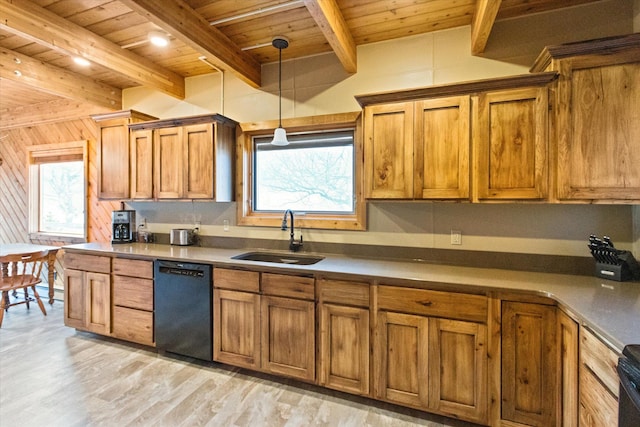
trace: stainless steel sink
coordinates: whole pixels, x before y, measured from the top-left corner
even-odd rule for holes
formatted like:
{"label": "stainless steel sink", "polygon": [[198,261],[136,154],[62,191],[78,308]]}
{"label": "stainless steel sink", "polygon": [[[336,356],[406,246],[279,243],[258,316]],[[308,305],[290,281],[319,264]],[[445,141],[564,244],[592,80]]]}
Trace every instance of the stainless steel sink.
{"label": "stainless steel sink", "polygon": [[249,261],[273,263],[297,265],[312,265],[324,259],[324,257],[317,256],[270,252],[257,251],[255,252],[249,252],[233,256],[232,259]]}

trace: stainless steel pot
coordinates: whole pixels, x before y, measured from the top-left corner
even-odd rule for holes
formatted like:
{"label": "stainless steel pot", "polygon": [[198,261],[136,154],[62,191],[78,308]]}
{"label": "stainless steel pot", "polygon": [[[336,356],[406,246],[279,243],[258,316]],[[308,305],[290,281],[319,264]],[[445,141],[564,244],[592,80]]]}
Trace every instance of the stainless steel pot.
{"label": "stainless steel pot", "polygon": [[170,235],[170,244],[173,245],[184,246],[193,245],[195,241],[195,231],[192,229],[172,229]]}

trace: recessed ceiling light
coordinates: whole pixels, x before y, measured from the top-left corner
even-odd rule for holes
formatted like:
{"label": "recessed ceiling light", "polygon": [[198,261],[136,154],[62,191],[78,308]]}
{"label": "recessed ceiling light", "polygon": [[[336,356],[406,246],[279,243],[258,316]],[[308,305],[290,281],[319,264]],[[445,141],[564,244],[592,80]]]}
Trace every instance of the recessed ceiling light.
{"label": "recessed ceiling light", "polygon": [[167,35],[161,32],[157,31],[153,31],[148,34],[148,38],[151,43],[156,46],[160,47],[164,47],[168,45],[169,41]]}
{"label": "recessed ceiling light", "polygon": [[73,59],[75,63],[81,66],[86,67],[90,65],[90,63],[87,59],[80,57],[74,57]]}

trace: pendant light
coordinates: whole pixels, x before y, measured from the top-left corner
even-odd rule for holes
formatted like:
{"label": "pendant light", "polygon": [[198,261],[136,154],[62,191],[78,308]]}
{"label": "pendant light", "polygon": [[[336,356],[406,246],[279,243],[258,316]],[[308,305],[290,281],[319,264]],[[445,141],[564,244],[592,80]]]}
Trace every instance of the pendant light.
{"label": "pendant light", "polygon": [[289,43],[287,39],[281,36],[276,36],[272,41],[272,45],[279,50],[279,78],[278,76],[279,84],[279,125],[277,129],[275,129],[273,141],[272,139],[271,143],[272,145],[281,146],[285,146],[289,144],[289,141],[287,140],[286,131],[282,126],[282,78],[282,50],[288,47]]}

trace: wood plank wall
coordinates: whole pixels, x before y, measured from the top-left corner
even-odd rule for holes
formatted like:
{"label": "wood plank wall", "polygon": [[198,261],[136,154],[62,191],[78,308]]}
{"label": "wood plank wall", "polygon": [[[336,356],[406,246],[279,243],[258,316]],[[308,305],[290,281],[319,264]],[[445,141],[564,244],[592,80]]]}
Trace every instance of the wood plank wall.
{"label": "wood plank wall", "polygon": [[[52,143],[59,143],[82,140],[88,140],[89,167],[87,212],[88,218],[88,231],[87,242],[109,242],[111,238],[111,211],[120,207],[118,201],[99,201],[97,195],[96,140],[98,131],[95,122],[88,117],[82,119],[24,127],[6,129],[0,129],[0,244],[6,243],[29,242],[28,223],[28,184],[27,146]],[[65,240],[39,239],[31,242],[57,246],[71,243]],[[60,264],[61,254],[59,250],[56,271],[63,272]],[[57,274],[56,287],[61,280],[61,274]]]}

